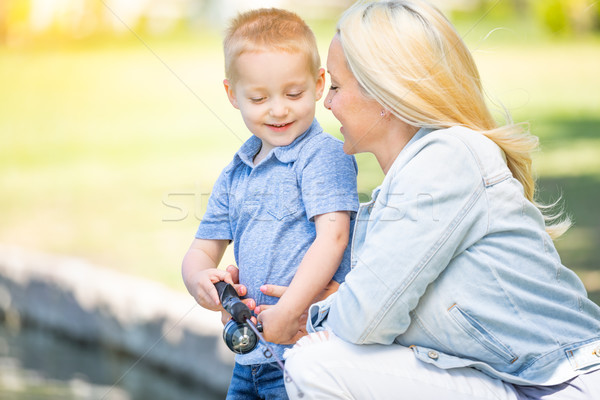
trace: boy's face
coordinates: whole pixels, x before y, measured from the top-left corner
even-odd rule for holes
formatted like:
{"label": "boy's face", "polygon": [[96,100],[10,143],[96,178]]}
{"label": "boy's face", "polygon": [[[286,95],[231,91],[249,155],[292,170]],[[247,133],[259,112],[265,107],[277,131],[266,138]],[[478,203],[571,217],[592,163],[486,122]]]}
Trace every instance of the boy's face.
{"label": "boy's face", "polygon": [[234,63],[238,79],[232,84],[226,79],[224,85],[232,105],[241,111],[242,117],[249,130],[262,141],[261,153],[265,154],[273,148],[288,145],[309,128],[314,118],[315,110],[315,102],[321,98],[325,80],[323,68],[319,72],[318,78],[311,74],[306,57],[300,53],[288,53],[280,51],[243,52]]}

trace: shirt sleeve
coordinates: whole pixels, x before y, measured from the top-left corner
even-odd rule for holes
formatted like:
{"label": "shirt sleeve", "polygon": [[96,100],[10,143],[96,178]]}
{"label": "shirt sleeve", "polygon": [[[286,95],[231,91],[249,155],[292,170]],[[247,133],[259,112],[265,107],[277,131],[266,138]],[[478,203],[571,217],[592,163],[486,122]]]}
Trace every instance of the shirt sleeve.
{"label": "shirt sleeve", "polygon": [[468,233],[472,230],[486,229],[487,221],[483,180],[477,164],[467,147],[458,139],[452,138],[422,139],[427,143],[419,145],[415,155],[398,168],[394,166],[389,186],[385,181],[369,216],[365,240],[356,256],[357,264],[347,276],[345,282],[330,301],[314,304],[309,317],[312,330],[324,324],[342,339],[359,344],[377,343],[390,344],[407,329],[410,323],[410,311],[414,309],[430,284],[439,276],[459,250],[469,246],[466,242],[476,236]]}
{"label": "shirt sleeve", "polygon": [[323,139],[312,143],[304,158],[301,176],[301,193],[307,216],[311,220],[317,215],[339,211],[349,211],[354,214],[358,210],[357,178],[357,166],[354,157],[344,153],[342,149],[343,143],[328,135]]}
{"label": "shirt sleeve", "polygon": [[231,227],[229,211],[230,195],[230,188],[228,182],[230,167],[226,167],[221,173],[214,186],[208,202],[207,209],[203,216],[195,236],[198,239],[229,240],[233,240],[233,236]]}

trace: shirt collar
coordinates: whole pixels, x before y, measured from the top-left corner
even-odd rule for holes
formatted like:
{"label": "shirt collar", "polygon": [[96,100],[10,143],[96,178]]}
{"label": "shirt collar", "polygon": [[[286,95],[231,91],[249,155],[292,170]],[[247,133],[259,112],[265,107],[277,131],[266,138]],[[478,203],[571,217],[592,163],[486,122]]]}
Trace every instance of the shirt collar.
{"label": "shirt collar", "polygon": [[[280,162],[285,163],[293,162],[298,158],[300,151],[308,138],[324,132],[315,118],[310,127],[290,144],[286,146],[278,147],[274,148],[265,158],[261,163],[265,162],[272,157],[276,157]],[[254,167],[253,159],[260,149],[262,143],[258,137],[252,135],[240,148],[235,154],[234,159],[238,162],[242,162],[251,167]]]}
{"label": "shirt collar", "polygon": [[261,146],[261,141],[257,136],[252,135],[240,148],[236,153],[234,157],[234,162],[236,163],[243,162],[249,166],[253,167],[253,158],[258,152]]}

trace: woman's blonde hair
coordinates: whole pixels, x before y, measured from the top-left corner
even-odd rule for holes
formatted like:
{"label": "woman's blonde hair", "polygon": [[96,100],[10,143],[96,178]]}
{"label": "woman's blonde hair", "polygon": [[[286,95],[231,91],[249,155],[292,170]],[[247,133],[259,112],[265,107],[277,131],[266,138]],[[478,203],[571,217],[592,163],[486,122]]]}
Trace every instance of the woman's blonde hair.
{"label": "woman's blonde hair", "polygon": [[526,198],[533,202],[545,214],[546,230],[553,238],[557,238],[568,229],[571,223],[568,217],[561,218],[560,213],[550,216],[552,206],[545,206],[534,202],[535,186],[531,154],[538,146],[538,138],[528,133],[528,124],[509,124],[501,126],[495,121],[486,104],[479,73],[470,52],[453,26],[438,9],[425,1],[415,0],[398,0],[396,1],[368,2],[359,1],[345,12],[338,23],[338,34],[349,68],[356,78],[365,94],[375,99],[398,118],[411,125],[419,127],[446,128],[453,126],[464,126],[479,132],[494,141],[504,152],[508,166],[515,178],[522,184]]}
{"label": "woman's blonde hair", "polygon": [[305,55],[311,74],[317,78],[319,74],[320,64],[320,58],[316,41],[314,34],[305,22],[295,13],[285,10],[274,8],[262,8],[240,14],[231,21],[223,42],[224,46],[225,70],[226,77],[233,82],[237,76],[234,66],[237,58],[245,52],[274,50],[292,53],[300,53]]}

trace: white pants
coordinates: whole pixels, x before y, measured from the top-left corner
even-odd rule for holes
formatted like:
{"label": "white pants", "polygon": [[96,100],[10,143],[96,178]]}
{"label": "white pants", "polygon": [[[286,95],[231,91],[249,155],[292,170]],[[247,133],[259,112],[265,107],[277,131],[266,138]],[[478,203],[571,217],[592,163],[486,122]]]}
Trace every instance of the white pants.
{"label": "white pants", "polygon": [[345,342],[330,333],[329,339],[318,333],[303,337],[295,347],[286,352],[286,367],[292,380],[286,382],[286,388],[290,399],[332,399],[385,400],[389,399],[428,400],[517,400],[517,394],[512,386],[472,368],[461,368],[444,370],[420,361],[413,354],[411,349],[401,346],[367,345],[356,345]]}

